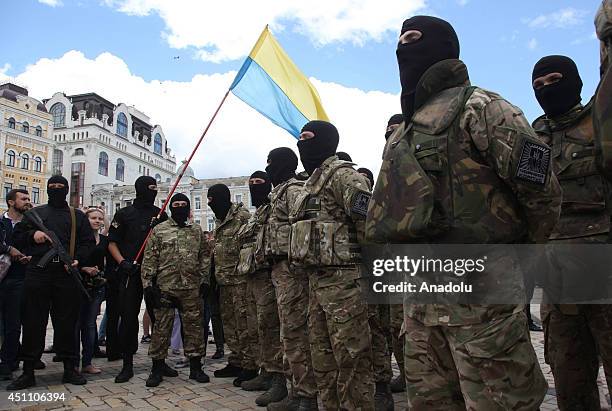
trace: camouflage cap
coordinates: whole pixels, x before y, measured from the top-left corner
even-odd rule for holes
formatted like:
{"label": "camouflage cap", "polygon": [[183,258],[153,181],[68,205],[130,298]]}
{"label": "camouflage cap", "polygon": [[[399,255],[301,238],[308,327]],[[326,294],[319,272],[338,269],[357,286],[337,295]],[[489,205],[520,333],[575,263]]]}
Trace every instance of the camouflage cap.
{"label": "camouflage cap", "polygon": [[601,41],[605,41],[609,39],[612,35],[612,0],[603,0],[599,8],[595,17],[595,24],[596,32],[598,37]]}

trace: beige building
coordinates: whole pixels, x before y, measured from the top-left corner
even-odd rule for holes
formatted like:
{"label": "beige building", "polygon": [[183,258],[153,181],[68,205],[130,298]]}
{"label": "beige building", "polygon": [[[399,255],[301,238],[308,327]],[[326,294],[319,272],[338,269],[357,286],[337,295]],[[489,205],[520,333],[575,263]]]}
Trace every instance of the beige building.
{"label": "beige building", "polygon": [[44,204],[47,200],[46,189],[47,178],[52,174],[48,163],[52,153],[53,116],[47,112],[44,104],[28,95],[27,89],[11,83],[0,84],[0,151],[4,154],[1,163],[1,180],[2,188],[0,202],[0,208],[6,208],[5,198],[9,190],[16,188],[22,188],[28,190],[34,205]]}

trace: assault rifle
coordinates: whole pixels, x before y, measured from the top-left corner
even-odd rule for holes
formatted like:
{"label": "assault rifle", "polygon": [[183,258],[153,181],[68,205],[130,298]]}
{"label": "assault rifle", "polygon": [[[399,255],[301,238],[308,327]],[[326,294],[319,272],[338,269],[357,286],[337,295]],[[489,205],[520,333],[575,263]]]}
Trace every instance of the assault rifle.
{"label": "assault rifle", "polygon": [[67,267],[68,273],[76,283],[79,289],[86,297],[88,301],[92,301],[92,298],[84,286],[81,280],[81,276],[78,270],[74,267],[72,265],[74,261],[62,245],[56,234],[52,231],[46,228],[41,218],[35,210],[34,208],[26,212],[30,219],[37,229],[47,235],[51,239],[52,245],[51,243],[52,248],[42,256],[36,265],[39,268],[45,268],[50,261],[56,257]]}

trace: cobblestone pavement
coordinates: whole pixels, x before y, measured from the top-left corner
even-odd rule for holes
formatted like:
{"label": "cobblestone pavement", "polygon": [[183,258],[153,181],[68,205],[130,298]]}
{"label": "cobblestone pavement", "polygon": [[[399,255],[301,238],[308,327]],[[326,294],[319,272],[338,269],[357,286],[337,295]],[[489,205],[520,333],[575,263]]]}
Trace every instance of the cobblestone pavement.
{"label": "cobblestone pavement", "polygon": [[[108,362],[104,359],[94,359],[93,363],[104,371],[99,375],[87,375],[88,382],[85,386],[61,385],[62,367],[61,363],[52,363],[52,354],[43,354],[43,360],[47,365],[46,369],[36,373],[37,385],[34,389],[18,392],[29,400],[29,393],[34,400],[37,393],[63,393],[66,398],[62,401],[49,402],[21,401],[10,401],[8,397],[10,393],[4,390],[8,382],[0,382],[0,409],[47,410],[61,410],[82,409],[101,410],[110,408],[124,410],[152,410],[173,408],[207,410],[262,410],[254,402],[259,393],[245,391],[232,385],[232,379],[218,379],[213,376],[213,371],[225,366],[225,359],[211,361],[210,357],[214,351],[214,345],[209,345],[205,369],[211,378],[211,382],[207,384],[200,384],[188,379],[188,368],[179,369],[179,376],[175,378],[165,378],[161,385],[155,388],[148,388],[144,385],[150,369],[150,361],[147,356],[147,345],[142,345],[134,359],[134,369],[135,375],[128,383],[114,384],[114,378],[121,368],[121,361]],[[550,387],[540,410],[557,410],[553,378],[549,367],[543,362],[543,333],[532,333],[532,340]],[[603,371],[600,370],[599,383],[603,409],[610,410]],[[395,404],[398,410],[406,409],[405,394],[394,394]],[[180,357],[169,353],[168,362],[172,366]],[[47,332],[47,346],[52,342],[52,328]],[[393,366],[395,376],[399,373],[396,362]],[[532,312],[537,313],[537,307],[532,307]]]}

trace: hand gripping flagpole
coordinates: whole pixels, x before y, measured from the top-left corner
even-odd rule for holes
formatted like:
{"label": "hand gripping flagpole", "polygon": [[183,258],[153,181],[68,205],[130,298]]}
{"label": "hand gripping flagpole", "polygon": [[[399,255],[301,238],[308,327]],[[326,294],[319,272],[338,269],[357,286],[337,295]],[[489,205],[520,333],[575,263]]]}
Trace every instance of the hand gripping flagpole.
{"label": "hand gripping flagpole", "polygon": [[[203,132],[194,148],[186,161],[179,174],[161,208],[156,218],[156,219],[160,219],[167,207],[178,185],[191,161],[206,135],[210,127],[228,96],[231,90],[232,89],[228,89]],[[152,233],[152,227],[148,229],[147,235],[136,256],[133,261],[137,263],[144,252],[147,243]],[[129,284],[129,276],[126,282],[126,289]]]}

